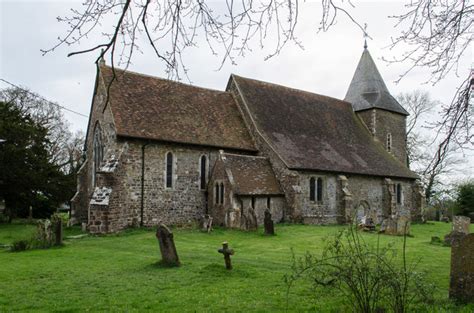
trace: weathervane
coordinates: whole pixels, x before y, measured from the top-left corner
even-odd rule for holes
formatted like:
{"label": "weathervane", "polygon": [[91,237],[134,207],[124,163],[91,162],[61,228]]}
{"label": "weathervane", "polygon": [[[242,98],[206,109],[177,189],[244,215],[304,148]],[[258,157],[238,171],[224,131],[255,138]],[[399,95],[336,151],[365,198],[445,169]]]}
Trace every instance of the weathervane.
{"label": "weathervane", "polygon": [[367,47],[367,38],[371,38],[370,37],[367,32],[367,27],[368,27],[367,23],[364,23],[363,33],[364,39],[364,49],[367,49],[368,45]]}

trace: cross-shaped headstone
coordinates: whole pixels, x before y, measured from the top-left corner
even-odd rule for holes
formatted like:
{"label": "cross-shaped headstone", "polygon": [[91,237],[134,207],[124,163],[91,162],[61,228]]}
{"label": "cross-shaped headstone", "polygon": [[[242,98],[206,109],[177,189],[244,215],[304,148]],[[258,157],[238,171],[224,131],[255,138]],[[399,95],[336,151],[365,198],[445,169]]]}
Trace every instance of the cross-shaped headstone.
{"label": "cross-shaped headstone", "polygon": [[218,249],[218,252],[223,254],[224,256],[225,261],[226,269],[231,270],[232,268],[232,266],[230,256],[234,254],[234,250],[233,249],[229,249],[228,244],[228,242],[223,242],[222,246],[224,247],[220,249]]}

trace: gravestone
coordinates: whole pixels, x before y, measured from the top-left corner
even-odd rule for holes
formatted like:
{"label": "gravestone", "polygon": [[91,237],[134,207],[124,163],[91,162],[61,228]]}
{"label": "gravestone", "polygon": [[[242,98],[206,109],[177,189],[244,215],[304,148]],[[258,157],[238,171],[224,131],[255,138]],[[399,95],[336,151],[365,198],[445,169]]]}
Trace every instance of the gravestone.
{"label": "gravestone", "polygon": [[258,226],[257,217],[253,208],[250,208],[247,220],[247,229],[255,231],[258,230]]}
{"label": "gravestone", "polygon": [[409,235],[410,233],[410,219],[406,216],[399,216],[397,220],[397,235]]}
{"label": "gravestone", "polygon": [[165,225],[161,224],[158,228],[156,234],[159,244],[161,255],[162,256],[161,263],[167,266],[179,266],[180,264],[174,241],[173,234]]}
{"label": "gravestone", "polygon": [[55,238],[55,245],[58,246],[62,245],[63,231],[62,222],[63,221],[59,218],[54,221],[55,226],[54,230]]}
{"label": "gravestone", "polygon": [[449,297],[458,301],[466,303],[470,302],[474,302],[474,234],[469,234],[460,240],[453,243],[451,251],[451,273],[450,282]]}
{"label": "gravestone", "polygon": [[213,217],[207,214],[202,217],[201,230],[209,233],[212,229],[212,227]]}
{"label": "gravestone", "polygon": [[264,215],[265,213],[264,220],[264,225],[265,235],[275,235],[274,228],[274,224],[272,220],[272,216],[269,210],[265,210]]}
{"label": "gravestone", "polygon": [[[384,223],[385,234],[392,235],[409,235],[410,231],[410,220],[408,217],[404,216],[399,216],[397,217],[390,217],[385,220],[384,219],[383,225]],[[382,226],[381,229],[382,231]]]}
{"label": "gravestone", "polygon": [[228,211],[226,215],[226,223],[225,223],[228,228],[240,228],[241,224],[241,211],[239,208],[235,208]]}
{"label": "gravestone", "polygon": [[452,231],[454,232],[458,232],[466,234],[469,234],[470,232],[470,224],[471,220],[469,217],[461,216],[454,216],[453,219],[453,226]]}
{"label": "gravestone", "polygon": [[37,225],[36,239],[41,248],[47,248],[51,246],[52,244],[52,234],[51,221],[47,219],[43,220],[38,220]]}
{"label": "gravestone", "polygon": [[223,242],[223,247],[220,249],[218,249],[218,252],[223,254],[224,256],[225,263],[226,267],[226,269],[231,270],[232,268],[232,266],[230,256],[234,254],[234,250],[233,249],[229,249],[228,244],[228,242]]}
{"label": "gravestone", "polygon": [[452,231],[444,237],[445,243],[450,246],[451,246],[455,243],[460,242],[469,232],[470,222],[470,218],[462,216],[454,216],[453,219]]}

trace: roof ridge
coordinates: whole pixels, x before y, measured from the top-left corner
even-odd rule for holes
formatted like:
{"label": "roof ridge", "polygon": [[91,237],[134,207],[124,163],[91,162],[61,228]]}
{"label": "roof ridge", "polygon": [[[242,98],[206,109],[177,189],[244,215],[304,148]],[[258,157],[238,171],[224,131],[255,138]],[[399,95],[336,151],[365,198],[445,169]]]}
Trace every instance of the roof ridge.
{"label": "roof ridge", "polygon": [[225,153],[221,153],[225,156],[232,156],[243,157],[254,158],[258,158],[268,160],[268,158],[263,156],[244,155],[242,154],[233,153],[223,152]]}
{"label": "roof ridge", "polygon": [[[155,76],[148,74],[141,73],[134,71],[117,67],[114,67],[114,70],[122,71],[125,75],[129,73],[135,75],[144,77],[154,79],[171,82],[177,84],[178,84],[189,87],[206,90],[226,94],[230,94],[230,92],[224,90],[220,90],[206,87],[196,86],[198,85],[189,84],[174,80],[166,78]],[[112,67],[108,65],[102,65],[99,67],[105,67],[109,69],[112,69]]]}
{"label": "roof ridge", "polygon": [[329,96],[313,92],[292,87],[287,86],[279,84],[261,80],[252,78],[249,78],[237,75],[232,73],[231,76],[244,79],[271,85],[281,87],[287,89],[304,93],[312,95],[319,96],[325,98],[329,100],[334,100],[351,105],[351,103],[343,99],[339,99],[334,97]]}

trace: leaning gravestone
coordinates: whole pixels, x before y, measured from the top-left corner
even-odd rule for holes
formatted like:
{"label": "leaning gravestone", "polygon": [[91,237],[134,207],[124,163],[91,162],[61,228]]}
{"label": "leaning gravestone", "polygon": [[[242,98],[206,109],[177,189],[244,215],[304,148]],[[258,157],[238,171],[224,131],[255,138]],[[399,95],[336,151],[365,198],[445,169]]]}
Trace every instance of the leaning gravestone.
{"label": "leaning gravestone", "polygon": [[469,234],[460,240],[453,243],[451,254],[451,271],[450,284],[449,297],[465,303],[472,302],[474,303],[474,234]]}
{"label": "leaning gravestone", "polygon": [[213,217],[207,214],[202,217],[201,228],[201,230],[209,233],[210,232],[212,231],[212,227]]}
{"label": "leaning gravestone", "polygon": [[164,225],[162,223],[158,228],[156,234],[159,244],[161,254],[162,258],[161,263],[166,266],[179,266],[180,264],[176,249],[172,232]]}
{"label": "leaning gravestone", "polygon": [[272,220],[272,216],[269,210],[265,210],[264,215],[265,213],[264,219],[264,223],[265,235],[275,235],[274,228],[274,224]]}

